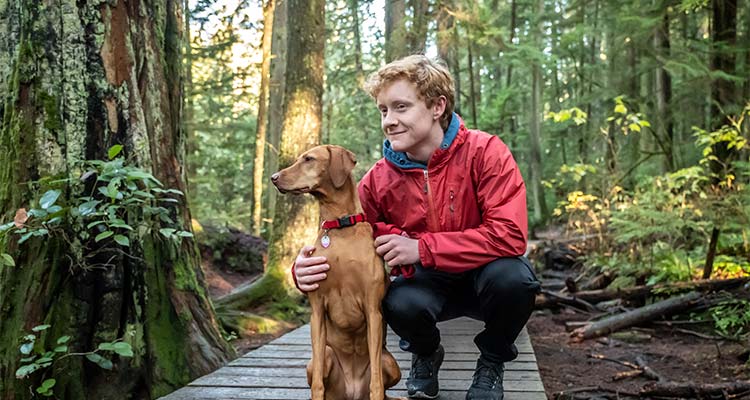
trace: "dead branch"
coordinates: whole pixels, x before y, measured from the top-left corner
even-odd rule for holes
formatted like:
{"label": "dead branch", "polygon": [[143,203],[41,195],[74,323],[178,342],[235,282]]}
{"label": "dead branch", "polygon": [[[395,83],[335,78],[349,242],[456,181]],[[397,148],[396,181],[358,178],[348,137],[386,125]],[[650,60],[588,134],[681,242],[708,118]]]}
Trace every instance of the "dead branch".
{"label": "dead branch", "polygon": [[650,321],[658,317],[675,313],[686,309],[696,305],[700,300],[702,296],[699,292],[692,292],[685,295],[664,300],[627,312],[609,317],[593,323],[587,326],[576,329],[571,334],[572,340],[576,341],[580,341],[605,335],[618,330]]}
{"label": "dead branch", "polygon": [[646,384],[640,391],[640,396],[650,396],[690,398],[702,398],[713,395],[735,395],[744,392],[750,391],[750,381],[738,381],[734,382],[713,384],[699,384],[675,382],[658,382]]}
{"label": "dead branch", "polygon": [[582,308],[591,312],[597,312],[601,310],[587,301],[576,297],[577,296],[567,296],[562,294],[551,292],[546,290],[542,290],[541,293],[542,295],[556,300],[558,304],[569,305]]}
{"label": "dead branch", "polygon": [[701,280],[668,284],[636,286],[635,287],[612,290],[602,290],[580,291],[570,296],[566,296],[554,295],[549,292],[542,292],[537,296],[535,304],[536,308],[543,308],[554,307],[561,303],[572,304],[580,300],[593,304],[598,303],[602,301],[616,299],[629,299],[662,293],[673,293],[682,292],[690,290],[703,291],[713,291],[733,289],[741,286],[750,281],[750,277],[741,277],[743,278],[707,280]]}

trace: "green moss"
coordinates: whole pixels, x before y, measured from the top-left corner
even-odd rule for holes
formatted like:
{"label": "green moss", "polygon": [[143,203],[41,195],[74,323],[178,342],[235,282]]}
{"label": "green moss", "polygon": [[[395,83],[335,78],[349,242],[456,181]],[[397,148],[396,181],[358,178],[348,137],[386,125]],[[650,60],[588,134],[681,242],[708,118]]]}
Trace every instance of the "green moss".
{"label": "green moss", "polygon": [[168,294],[167,277],[161,265],[160,252],[155,248],[153,239],[146,238],[143,242],[146,263],[150,266],[146,269],[145,280],[147,287],[147,296],[145,318],[149,323],[144,332],[148,348],[151,353],[153,379],[151,397],[157,398],[173,391],[189,382],[191,377],[188,362],[186,355],[188,333],[184,329],[185,324],[174,311],[174,307]]}

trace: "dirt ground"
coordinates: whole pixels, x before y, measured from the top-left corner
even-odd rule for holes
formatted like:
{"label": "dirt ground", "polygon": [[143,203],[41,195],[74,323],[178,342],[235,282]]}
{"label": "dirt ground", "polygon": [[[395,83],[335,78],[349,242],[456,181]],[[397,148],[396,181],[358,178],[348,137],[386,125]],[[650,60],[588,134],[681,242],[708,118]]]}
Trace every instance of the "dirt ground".
{"label": "dirt ground", "polygon": [[[611,360],[624,361],[636,364],[636,357],[641,357],[645,363],[666,380],[678,382],[707,383],[722,383],[748,379],[750,375],[745,363],[748,357],[747,351],[739,343],[723,340],[719,341],[702,338],[676,330],[683,329],[711,334],[705,325],[692,324],[667,326],[657,325],[618,332],[608,337],[576,343],[571,343],[565,324],[569,321],[586,321],[588,315],[564,309],[558,312],[545,310],[535,311],[527,326],[535,351],[541,375],[548,397],[555,398],[555,393],[589,387],[601,387],[615,392],[636,393],[651,380],[641,377],[613,380],[618,373],[632,369]],[[593,357],[603,357],[609,360]]]}

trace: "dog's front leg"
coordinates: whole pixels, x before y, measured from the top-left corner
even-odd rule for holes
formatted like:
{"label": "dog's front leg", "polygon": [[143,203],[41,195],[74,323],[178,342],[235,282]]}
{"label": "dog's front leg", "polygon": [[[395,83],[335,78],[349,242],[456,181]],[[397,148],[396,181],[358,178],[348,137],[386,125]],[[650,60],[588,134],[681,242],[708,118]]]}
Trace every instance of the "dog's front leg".
{"label": "dog's front leg", "polygon": [[325,396],[325,389],[323,380],[325,372],[325,364],[326,335],[323,300],[312,294],[310,295],[311,313],[311,331],[312,353],[312,363],[311,396],[312,400],[324,400]]}
{"label": "dog's front leg", "polygon": [[383,400],[385,396],[385,392],[383,380],[381,360],[384,336],[383,333],[383,321],[380,306],[380,302],[374,302],[370,301],[368,305],[367,317],[368,339],[368,349],[370,365],[370,400]]}

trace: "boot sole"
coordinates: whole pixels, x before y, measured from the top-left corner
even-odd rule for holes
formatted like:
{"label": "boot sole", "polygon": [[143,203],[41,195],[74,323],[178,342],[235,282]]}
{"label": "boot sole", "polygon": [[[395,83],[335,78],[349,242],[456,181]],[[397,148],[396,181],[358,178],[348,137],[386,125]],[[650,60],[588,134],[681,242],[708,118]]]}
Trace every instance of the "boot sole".
{"label": "boot sole", "polygon": [[414,394],[410,395],[408,395],[408,398],[413,399],[434,399],[438,398],[439,394],[439,392],[434,395],[429,395],[423,392],[419,391]]}

